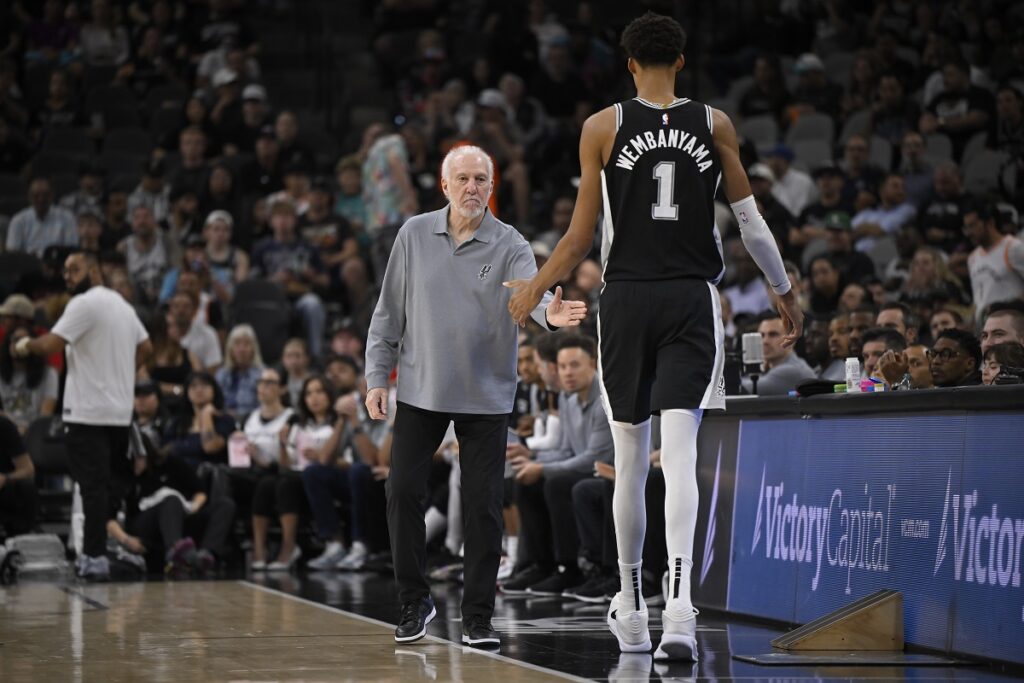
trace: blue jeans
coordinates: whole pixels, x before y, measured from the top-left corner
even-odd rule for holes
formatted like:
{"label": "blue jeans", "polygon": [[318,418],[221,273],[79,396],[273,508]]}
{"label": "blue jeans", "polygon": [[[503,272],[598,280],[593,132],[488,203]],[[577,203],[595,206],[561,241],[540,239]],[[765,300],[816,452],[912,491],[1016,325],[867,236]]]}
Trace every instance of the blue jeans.
{"label": "blue jeans", "polygon": [[317,463],[311,464],[303,470],[302,477],[312,513],[317,534],[324,541],[332,540],[341,534],[341,526],[337,510],[335,506],[335,501],[347,501],[350,506],[350,529],[352,541],[364,541],[364,521],[366,488],[368,481],[372,481],[372,471],[364,462],[357,462],[347,469],[341,469],[335,466],[325,466]]}

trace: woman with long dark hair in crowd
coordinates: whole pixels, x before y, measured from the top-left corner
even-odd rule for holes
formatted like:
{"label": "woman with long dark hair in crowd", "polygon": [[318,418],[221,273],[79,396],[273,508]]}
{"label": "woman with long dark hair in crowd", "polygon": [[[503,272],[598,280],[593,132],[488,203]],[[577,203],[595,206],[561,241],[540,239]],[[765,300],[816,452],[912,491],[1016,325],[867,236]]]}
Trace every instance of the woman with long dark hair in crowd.
{"label": "woman with long dark hair in crowd", "polygon": [[4,410],[8,416],[17,426],[20,432],[24,433],[33,420],[39,417],[52,415],[56,408],[59,386],[59,379],[54,368],[46,364],[44,357],[35,354],[20,358],[15,357],[12,352],[14,345],[23,338],[37,336],[26,326],[19,326],[10,331],[0,348],[0,398]]}
{"label": "woman with long dark hair in crowd", "polygon": [[235,429],[235,420],[223,412],[223,397],[215,380],[208,372],[192,372],[185,385],[188,402],[188,410],[170,422],[164,436],[164,452],[182,458],[196,471],[202,463],[227,464],[227,439]]}
{"label": "woman with long dark hair in crowd", "polygon": [[157,383],[164,400],[165,407],[172,413],[178,413],[187,409],[187,399],[185,395],[185,384],[191,374],[202,369],[200,362],[193,354],[181,345],[181,340],[185,332],[172,317],[158,313],[151,317],[147,326],[153,347],[153,352],[139,372],[139,379],[148,379]]}

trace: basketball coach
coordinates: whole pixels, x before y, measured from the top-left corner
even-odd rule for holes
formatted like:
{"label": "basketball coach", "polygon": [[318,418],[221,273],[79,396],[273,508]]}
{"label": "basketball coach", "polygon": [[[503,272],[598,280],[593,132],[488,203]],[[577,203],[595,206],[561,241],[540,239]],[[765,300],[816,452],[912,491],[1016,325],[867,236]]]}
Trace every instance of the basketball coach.
{"label": "basketball coach", "polygon": [[[517,326],[505,312],[511,290],[502,286],[505,281],[532,277],[537,270],[530,245],[514,228],[497,220],[486,208],[493,188],[493,162],[483,150],[472,145],[454,148],[443,160],[441,186],[450,203],[442,209],[413,217],[402,226],[389,259],[380,296],[369,329],[366,355],[367,409],[373,420],[388,417],[388,377],[398,363],[398,382],[389,478],[387,482],[387,513],[395,571],[402,609],[394,640],[405,643],[423,638],[428,623],[436,616],[425,573],[425,505],[432,458],[452,420],[459,443],[465,526],[465,584],[462,604],[464,644],[495,648],[500,642],[491,624],[501,547],[504,466],[507,431],[516,388]],[[540,302],[531,316],[548,329],[579,325],[587,313],[584,302],[562,301],[560,288]]]}

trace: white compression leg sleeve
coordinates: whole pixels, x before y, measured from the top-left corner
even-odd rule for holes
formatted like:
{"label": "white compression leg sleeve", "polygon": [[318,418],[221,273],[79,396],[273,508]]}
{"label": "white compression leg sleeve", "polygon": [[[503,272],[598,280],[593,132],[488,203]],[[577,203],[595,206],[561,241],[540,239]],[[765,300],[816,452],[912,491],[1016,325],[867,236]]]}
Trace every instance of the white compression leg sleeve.
{"label": "white compression leg sleeve", "polygon": [[697,435],[702,416],[702,410],[668,410],[662,412],[661,422],[662,436],[661,462],[665,480],[666,541],[669,560],[669,602],[679,605],[684,609],[690,609],[690,572],[692,565],[694,539],[699,499],[696,470],[697,450]]}
{"label": "white compression leg sleeve", "polygon": [[[640,568],[646,525],[645,490],[650,461],[651,420],[636,425],[614,421],[610,423],[614,445],[616,478],[613,495],[613,509],[621,578],[622,592],[627,596],[639,595]],[[640,606],[636,604],[635,609],[639,610]]]}

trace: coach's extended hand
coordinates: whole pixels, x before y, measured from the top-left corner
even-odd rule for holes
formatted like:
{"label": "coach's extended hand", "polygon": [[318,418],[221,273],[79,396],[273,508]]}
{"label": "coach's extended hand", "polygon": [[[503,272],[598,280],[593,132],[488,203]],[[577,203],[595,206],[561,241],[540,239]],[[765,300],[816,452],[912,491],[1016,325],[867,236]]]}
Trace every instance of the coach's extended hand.
{"label": "coach's extended hand", "polygon": [[[587,307],[585,302],[562,300],[562,290],[560,286],[555,289],[553,298],[546,308],[546,315],[548,323],[555,327],[572,327],[580,325],[587,315]],[[537,294],[532,291],[532,280],[514,280],[503,283],[505,287],[512,289],[513,293],[508,306],[510,312],[514,320],[521,326],[525,325],[526,320],[541,300],[543,292]]]}

